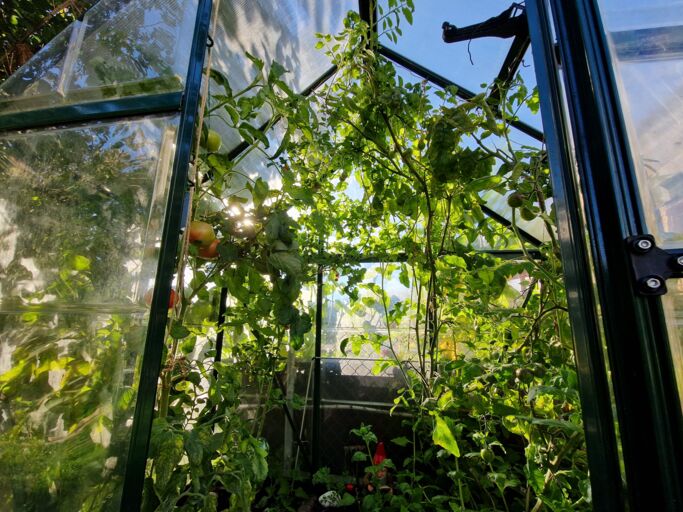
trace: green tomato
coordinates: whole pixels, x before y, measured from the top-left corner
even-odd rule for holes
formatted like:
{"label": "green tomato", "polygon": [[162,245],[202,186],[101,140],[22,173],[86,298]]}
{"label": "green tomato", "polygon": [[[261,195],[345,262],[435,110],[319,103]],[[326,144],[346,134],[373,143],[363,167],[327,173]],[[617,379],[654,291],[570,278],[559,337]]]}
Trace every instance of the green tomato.
{"label": "green tomato", "polygon": [[215,130],[209,129],[206,137],[202,137],[201,142],[203,147],[209,152],[213,153],[218,151],[222,145],[222,141],[220,135]]}
{"label": "green tomato", "polygon": [[525,198],[524,195],[518,192],[514,192],[508,196],[507,201],[508,205],[513,208],[517,208],[521,207],[524,203]]}
{"label": "green tomato", "polygon": [[535,219],[536,217],[536,213],[535,213],[530,209],[526,207],[522,207],[520,211],[520,215],[523,220],[527,221],[531,221]]}
{"label": "green tomato", "polygon": [[494,458],[494,454],[492,450],[488,448],[482,448],[480,451],[480,455],[483,460],[487,463],[491,463],[492,462]]}

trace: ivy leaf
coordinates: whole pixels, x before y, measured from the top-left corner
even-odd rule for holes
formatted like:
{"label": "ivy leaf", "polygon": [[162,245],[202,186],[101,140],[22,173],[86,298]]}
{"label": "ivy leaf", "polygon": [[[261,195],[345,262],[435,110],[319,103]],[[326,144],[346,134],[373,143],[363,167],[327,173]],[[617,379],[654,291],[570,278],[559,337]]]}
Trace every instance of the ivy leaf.
{"label": "ivy leaf", "polygon": [[435,418],[435,425],[432,437],[434,443],[442,447],[447,451],[456,457],[460,457],[460,450],[454,435],[453,430],[450,424],[451,420],[437,415]]}

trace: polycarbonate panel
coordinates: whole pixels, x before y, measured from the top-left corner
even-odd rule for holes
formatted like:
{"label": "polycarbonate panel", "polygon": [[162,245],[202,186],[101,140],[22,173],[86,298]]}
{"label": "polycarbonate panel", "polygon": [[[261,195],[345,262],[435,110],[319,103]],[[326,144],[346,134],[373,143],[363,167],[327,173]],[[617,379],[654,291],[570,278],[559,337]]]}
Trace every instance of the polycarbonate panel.
{"label": "polycarbonate panel", "polygon": [[146,338],[148,311],[143,297],[154,284],[160,240],[174,154],[178,115],[4,135],[0,136],[0,298],[0,510],[40,510],[60,512],[118,510],[135,405],[140,359]]}
{"label": "polycarbonate panel", "polygon": [[157,93],[182,91],[188,67],[198,0],[100,0],[85,16],[82,22],[75,22],[22,67],[0,87],[0,113],[20,111],[113,98]]}
{"label": "polycarbonate panel", "polygon": [[[403,35],[399,36],[396,44],[385,35],[380,37],[381,43],[406,57],[460,85],[476,92],[481,91],[481,84],[492,84],[499,72],[512,42],[512,38],[506,39],[490,37],[448,44],[442,41],[442,24],[446,21],[458,27],[462,27],[481,22],[500,14],[512,4],[508,1],[496,0],[481,0],[474,2],[455,2],[451,0],[419,0],[414,2],[415,6],[412,26],[402,19],[400,26]],[[384,15],[393,22],[393,17],[387,16],[390,11],[387,0],[380,0]],[[381,34],[387,31],[380,16],[378,29]]]}
{"label": "polycarbonate panel", "polygon": [[[627,126],[633,158],[636,168],[640,195],[649,231],[654,235],[658,246],[666,248],[683,248],[683,1],[645,0],[602,0],[598,2],[607,36],[623,114]],[[683,281],[673,280],[667,283],[670,292],[662,298],[668,329],[670,347],[678,382],[679,398],[683,401]]]}
{"label": "polycarbonate panel", "polygon": [[[316,49],[317,33],[337,34],[342,28],[342,22],[348,11],[358,9],[358,0],[340,0],[328,1],[306,0],[225,0],[220,2],[216,32],[214,36],[215,45],[211,55],[212,68],[222,73],[229,79],[231,87],[235,93],[244,89],[260,71],[246,55],[248,53],[265,62],[267,70],[273,61],[282,65],[289,72],[282,79],[295,91],[302,91],[311,85],[332,66],[322,50]],[[221,132],[224,150],[229,151],[241,141],[239,134],[227,126],[224,115],[217,112],[208,119],[209,127]],[[251,122],[256,126],[266,121],[272,113],[264,111],[258,120]],[[212,82],[210,93],[224,94],[221,87]]]}

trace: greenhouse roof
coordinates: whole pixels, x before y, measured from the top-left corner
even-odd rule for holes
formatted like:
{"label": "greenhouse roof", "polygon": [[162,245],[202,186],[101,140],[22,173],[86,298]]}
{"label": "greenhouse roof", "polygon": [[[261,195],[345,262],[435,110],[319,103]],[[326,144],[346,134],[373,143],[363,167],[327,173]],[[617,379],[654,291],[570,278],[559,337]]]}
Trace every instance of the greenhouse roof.
{"label": "greenhouse roof", "polygon": [[[373,14],[368,0],[343,0],[331,2],[300,0],[273,3],[266,0],[253,2],[223,2],[214,21],[212,68],[229,78],[231,87],[238,90],[247,86],[256,70],[255,60],[280,63],[288,71],[283,80],[294,90],[304,94],[312,93],[335,72],[328,59],[317,47],[319,33],[339,33],[347,11],[356,9],[366,21],[382,20],[370,25],[379,32],[380,52],[413,80],[425,80],[440,88],[455,86],[461,99],[469,99],[497,80],[507,83],[519,72],[530,91],[536,85],[526,23],[514,25],[514,20],[525,15],[522,8],[503,0],[485,0],[461,9],[448,0],[421,0],[409,24],[401,23],[402,36],[394,41],[386,29],[399,22],[398,16],[382,16],[395,7],[393,1],[382,0]],[[89,113],[94,117],[111,109],[110,100],[119,100],[124,113],[149,108],[150,103],[158,103],[159,111],[178,102],[183,89],[184,71],[188,65],[197,0],[100,0],[82,19],[72,24],[0,86],[0,129],[21,128],[23,123],[35,123],[37,117],[45,124],[83,119]],[[540,119],[525,108],[510,122],[511,138],[516,144],[536,146],[543,141]],[[224,151],[233,159],[249,146],[237,131],[215,116],[208,121],[222,135]],[[484,212],[498,222],[509,225],[512,211],[503,197],[494,192],[485,196]],[[520,234],[529,244],[540,245],[545,239],[541,218],[530,222],[518,219]],[[254,154],[246,163],[255,174],[267,175],[268,171]],[[276,142],[285,130],[278,125],[268,138]],[[269,125],[270,114],[264,111],[259,118],[262,129]],[[445,38],[462,39],[450,44],[444,43]],[[464,37],[457,32],[465,26]],[[39,110],[35,116],[24,114]],[[512,22],[514,30],[505,29]],[[496,94],[495,86],[488,91]]]}

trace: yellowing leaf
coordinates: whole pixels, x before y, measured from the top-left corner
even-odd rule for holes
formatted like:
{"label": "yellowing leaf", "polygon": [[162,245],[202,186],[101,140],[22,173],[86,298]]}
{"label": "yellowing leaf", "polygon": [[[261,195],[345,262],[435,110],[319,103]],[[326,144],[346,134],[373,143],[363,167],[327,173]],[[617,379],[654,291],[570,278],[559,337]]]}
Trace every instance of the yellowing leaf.
{"label": "yellowing leaf", "polygon": [[447,451],[456,457],[460,457],[460,450],[450,425],[449,426],[450,420],[435,415],[435,427],[432,436],[434,443],[442,447]]}

